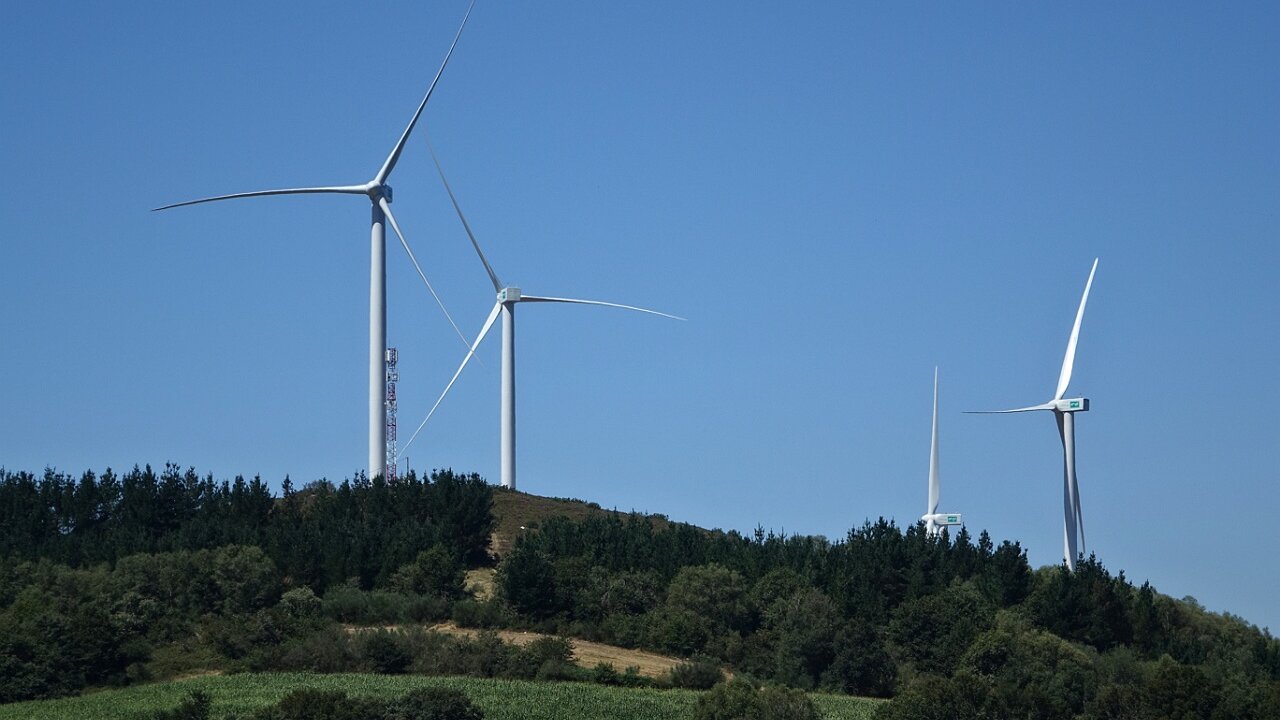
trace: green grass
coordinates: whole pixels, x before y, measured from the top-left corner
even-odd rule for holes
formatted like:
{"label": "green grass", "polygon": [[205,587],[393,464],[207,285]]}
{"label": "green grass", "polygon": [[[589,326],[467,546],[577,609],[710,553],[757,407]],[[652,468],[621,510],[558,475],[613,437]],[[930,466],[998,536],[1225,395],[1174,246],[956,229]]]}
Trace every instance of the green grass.
{"label": "green grass", "polygon": [[[214,718],[232,711],[247,711],[273,703],[295,688],[307,687],[344,690],[353,695],[392,697],[402,695],[412,688],[426,686],[454,687],[467,693],[484,712],[486,720],[652,720],[690,717],[700,692],[678,690],[627,689],[582,683],[550,683],[488,679],[348,674],[249,673],[226,676],[210,676],[95,692],[77,697],[0,705],[0,720],[137,720],[153,710],[175,707],[190,690],[204,690],[213,698]],[[813,694],[813,699],[826,718],[833,720],[862,720],[870,718],[879,701],[851,697]]]}
{"label": "green grass", "polygon": [[[512,548],[516,536],[520,534],[522,526],[529,527],[540,524],[551,517],[565,517],[575,521],[580,521],[592,515],[613,514],[625,517],[630,512],[604,509],[593,503],[572,499],[544,497],[517,491],[499,488],[494,491],[493,513],[496,524],[492,538],[490,550],[499,556],[505,555]],[[657,529],[664,529],[671,523],[665,517],[650,515]]]}

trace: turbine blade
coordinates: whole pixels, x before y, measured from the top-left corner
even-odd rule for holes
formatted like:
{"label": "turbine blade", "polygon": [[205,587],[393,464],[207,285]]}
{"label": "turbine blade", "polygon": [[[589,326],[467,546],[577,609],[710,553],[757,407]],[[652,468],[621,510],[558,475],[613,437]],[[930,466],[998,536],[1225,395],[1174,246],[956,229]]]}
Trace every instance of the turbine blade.
{"label": "turbine blade", "polygon": [[935,366],[933,406],[931,447],[929,467],[928,504],[927,514],[937,514],[940,498],[939,455],[938,422],[938,372]]}
{"label": "turbine blade", "polygon": [[469,346],[469,342],[451,316],[447,309],[422,270],[391,211],[390,206],[384,197],[379,197],[379,205],[400,241],[414,267],[427,288],[463,343],[464,347]]}
{"label": "turbine blade", "polygon": [[1073,512],[1079,535],[1080,545],[1080,551],[1082,555],[1086,553],[1083,520],[1082,516],[1078,475],[1078,463],[1076,457],[1076,447],[1075,416],[1070,418],[1071,430],[1069,437],[1070,446],[1069,451],[1071,462],[1071,483]]}
{"label": "turbine blade", "polygon": [[502,290],[502,284],[480,247],[476,238],[445,176],[440,162],[428,137],[427,138],[427,145],[441,180],[473,246],[483,264],[496,292]]}
{"label": "turbine blade", "polygon": [[1078,528],[1081,554],[1087,554],[1086,543],[1080,499],[1078,476],[1074,485],[1073,500],[1074,512]]}
{"label": "turbine blade", "polygon": [[975,411],[963,411],[967,414],[1003,414],[1047,410],[1053,410],[1055,406],[1051,403],[1043,403],[1045,404],[1020,408],[1003,410]]}
{"label": "turbine blade", "polygon": [[501,303],[495,303],[493,308],[475,341],[470,347],[467,354],[449,382],[444,389],[428,413],[401,450],[397,457],[409,447],[430,419],[460,375],[493,324],[501,309]]}
{"label": "turbine blade", "polygon": [[411,132],[414,128],[420,117],[438,82],[449,61],[474,6],[476,0],[472,0],[457,31],[444,59],[430,85],[424,97],[410,121],[373,181],[377,185],[383,185],[396,165]]}
{"label": "turbine blade", "polygon": [[368,195],[368,188],[362,184],[352,186],[334,186],[299,188],[280,189],[239,193],[204,198],[161,206],[152,209],[152,211],[159,211],[179,207],[224,200],[253,197],[280,195],[305,194],[322,194],[327,193]]}
{"label": "turbine blade", "polygon": [[1070,381],[1072,374],[1079,333],[1090,289],[1099,260],[1096,257],[1086,284],[1069,339],[1056,391],[1053,400],[1059,400],[1064,396]]}
{"label": "turbine blade", "polygon": [[649,309],[633,306],[602,301],[569,298],[549,297],[526,295],[522,295],[520,300],[534,302],[552,302],[594,305],[612,307],[652,314],[677,320],[685,321],[685,318]]}

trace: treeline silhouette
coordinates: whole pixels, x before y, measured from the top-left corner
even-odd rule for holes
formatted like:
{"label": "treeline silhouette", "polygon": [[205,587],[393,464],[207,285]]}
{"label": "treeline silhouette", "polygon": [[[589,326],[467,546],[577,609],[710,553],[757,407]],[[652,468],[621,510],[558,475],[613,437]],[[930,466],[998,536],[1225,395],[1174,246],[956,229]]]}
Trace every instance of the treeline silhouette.
{"label": "treeline silhouette", "polygon": [[286,477],[282,495],[277,498],[260,478],[217,481],[169,463],[158,475],[149,465],[118,475],[109,469],[99,475],[88,471],[77,477],[47,469],[42,476],[0,469],[0,556],[10,561],[44,559],[74,567],[107,563],[132,554],[209,549],[230,545],[260,546],[291,584],[306,585],[321,594],[328,586],[353,580],[365,590],[381,583],[422,550],[441,544],[466,565],[486,562],[489,536],[493,529],[492,488],[479,477],[441,469],[420,480],[413,472],[391,484],[378,477],[371,480],[361,475],[336,485],[321,479],[297,490]]}

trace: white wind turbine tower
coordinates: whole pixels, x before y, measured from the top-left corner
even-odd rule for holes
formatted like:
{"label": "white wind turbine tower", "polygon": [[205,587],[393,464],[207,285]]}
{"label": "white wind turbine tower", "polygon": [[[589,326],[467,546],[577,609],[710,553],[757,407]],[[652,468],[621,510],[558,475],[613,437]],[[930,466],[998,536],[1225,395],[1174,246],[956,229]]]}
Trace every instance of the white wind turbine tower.
{"label": "white wind turbine tower", "polygon": [[962,525],[961,514],[943,513],[938,512],[940,499],[939,445],[938,430],[938,372],[935,366],[933,405],[931,446],[928,483],[928,503],[926,513],[920,518],[926,525],[926,531],[929,536],[935,536],[941,533],[941,528]]}
{"label": "white wind turbine tower", "polygon": [[[1084,551],[1084,532],[1076,470],[1074,418],[1075,413],[1089,411],[1089,401],[1086,397],[1064,398],[1072,374],[1079,333],[1087,301],[1098,263],[1095,257],[1078,309],[1070,335],[1055,394],[1051,400],[1041,405],[1000,411],[978,411],[984,413],[1014,413],[1046,410],[1054,413],[1064,451],[1064,557],[1069,570],[1074,572],[1077,556]],[[1077,551],[1077,532],[1080,542]]]}
{"label": "white wind turbine tower", "polygon": [[442,182],[497,295],[496,301],[482,328],[456,371],[433,406],[405,445],[406,450],[437,409],[494,323],[498,315],[502,315],[501,403],[500,422],[500,477],[502,486],[511,489],[516,488],[516,461],[515,442],[516,426],[515,403],[515,308],[517,303],[525,302],[582,304],[620,308],[680,320],[684,318],[653,310],[605,301],[529,295],[522,293],[520,288],[503,285],[481,249],[446,179],[438,159],[432,148],[431,153]]}
{"label": "white wind turbine tower", "polygon": [[[300,194],[347,194],[367,196],[372,205],[371,233],[369,362],[368,437],[368,476],[372,478],[384,473],[386,431],[385,424],[384,376],[386,343],[385,238],[385,222],[389,221],[419,275],[435,297],[434,291],[413,254],[391,211],[392,189],[387,182],[399,159],[411,132],[418,121],[456,46],[474,5],[472,0],[443,61],[412,118],[380,168],[371,180],[360,185],[325,186],[269,190],[230,194],[166,205],[153,210],[161,210],[215,201],[251,197]],[[455,329],[466,346],[467,341],[455,324]]]}

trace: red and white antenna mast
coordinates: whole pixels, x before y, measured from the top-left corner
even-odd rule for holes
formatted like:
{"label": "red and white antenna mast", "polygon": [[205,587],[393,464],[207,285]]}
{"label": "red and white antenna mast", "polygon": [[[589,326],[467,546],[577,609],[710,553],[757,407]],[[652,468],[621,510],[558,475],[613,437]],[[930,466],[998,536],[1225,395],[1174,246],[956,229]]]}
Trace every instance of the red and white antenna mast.
{"label": "red and white antenna mast", "polygon": [[385,352],[385,419],[386,431],[385,464],[385,479],[389,482],[394,482],[397,478],[397,407],[396,392],[398,353],[397,349],[393,347],[388,347]]}

